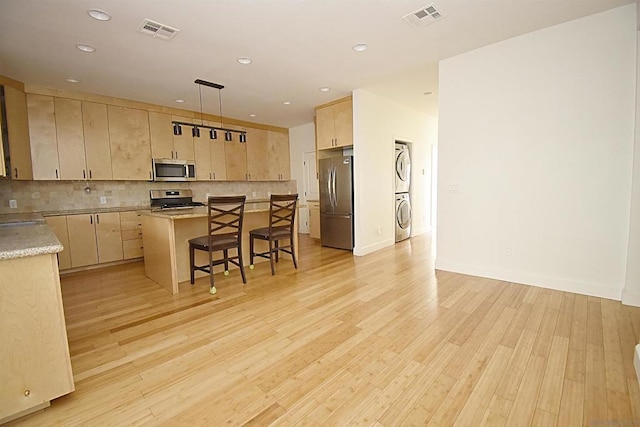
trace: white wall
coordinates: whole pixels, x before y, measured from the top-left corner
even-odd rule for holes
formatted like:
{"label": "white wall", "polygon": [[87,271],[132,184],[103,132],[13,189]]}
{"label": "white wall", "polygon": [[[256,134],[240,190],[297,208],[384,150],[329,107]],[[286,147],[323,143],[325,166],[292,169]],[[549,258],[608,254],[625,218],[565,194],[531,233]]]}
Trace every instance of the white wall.
{"label": "white wall", "polygon": [[414,110],[362,89],[353,92],[354,128],[354,143],[355,241],[354,255],[363,255],[395,243],[395,222],[394,173],[395,139],[410,142],[412,151],[412,180],[411,197],[413,212],[412,235],[430,231],[431,218],[430,207],[431,187],[431,144],[436,144],[437,130],[436,120]]}
{"label": "white wall", "polygon": [[[304,125],[299,126],[289,129],[290,164],[291,168],[291,179],[296,181],[300,202],[304,206],[306,202],[304,195],[303,172],[303,156],[305,152],[315,151],[315,128],[314,123],[309,123]],[[302,206],[299,210],[298,224],[299,222],[299,231],[305,233],[309,233],[308,224],[308,212],[307,208]]]}
{"label": "white wall", "polygon": [[636,83],[636,49],[635,8],[633,4],[494,44],[441,62],[440,67],[437,261],[436,268],[616,299],[620,299],[625,279],[629,226]]}
{"label": "white wall", "polygon": [[[622,303],[629,305],[640,306],[640,30],[637,34],[637,40],[636,97],[636,115],[635,138],[633,157],[633,173],[629,238],[625,287],[623,292]],[[640,18],[637,23],[639,29],[640,27]],[[637,8],[639,13],[640,13],[640,8]]]}

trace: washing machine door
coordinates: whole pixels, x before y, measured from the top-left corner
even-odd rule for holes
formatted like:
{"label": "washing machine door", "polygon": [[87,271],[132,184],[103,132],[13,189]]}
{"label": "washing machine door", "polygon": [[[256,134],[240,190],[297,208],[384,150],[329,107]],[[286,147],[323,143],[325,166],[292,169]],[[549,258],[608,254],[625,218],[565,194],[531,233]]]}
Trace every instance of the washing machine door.
{"label": "washing machine door", "polygon": [[398,193],[409,192],[410,186],[410,159],[409,152],[407,146],[403,145],[396,145],[396,160],[395,164],[396,172],[396,188],[395,192]]}
{"label": "washing machine door", "polygon": [[411,207],[409,197],[408,195],[399,195],[396,199],[396,220],[395,241],[397,242],[409,238],[411,234]]}

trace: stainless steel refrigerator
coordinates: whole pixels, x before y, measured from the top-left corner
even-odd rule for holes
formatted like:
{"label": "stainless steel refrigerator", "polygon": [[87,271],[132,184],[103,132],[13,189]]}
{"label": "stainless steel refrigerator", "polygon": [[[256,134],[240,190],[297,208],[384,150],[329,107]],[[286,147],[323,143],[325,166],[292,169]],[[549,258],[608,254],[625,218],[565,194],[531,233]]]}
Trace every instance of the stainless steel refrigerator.
{"label": "stainless steel refrigerator", "polygon": [[343,249],[352,250],[354,246],[353,219],[353,156],[342,156],[319,160],[320,219],[321,235],[321,245]]}

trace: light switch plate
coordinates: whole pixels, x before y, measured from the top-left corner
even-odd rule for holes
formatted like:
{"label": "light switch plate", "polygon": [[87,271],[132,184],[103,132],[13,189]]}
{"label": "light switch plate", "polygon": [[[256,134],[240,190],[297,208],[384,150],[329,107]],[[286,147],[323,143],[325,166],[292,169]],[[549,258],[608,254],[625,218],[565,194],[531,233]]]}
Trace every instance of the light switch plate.
{"label": "light switch plate", "polygon": [[10,200],[9,201],[9,207],[12,209],[17,209],[17,200],[13,199],[12,199]]}
{"label": "light switch plate", "polygon": [[107,199],[106,196],[100,196],[100,204],[105,204],[107,203]]}

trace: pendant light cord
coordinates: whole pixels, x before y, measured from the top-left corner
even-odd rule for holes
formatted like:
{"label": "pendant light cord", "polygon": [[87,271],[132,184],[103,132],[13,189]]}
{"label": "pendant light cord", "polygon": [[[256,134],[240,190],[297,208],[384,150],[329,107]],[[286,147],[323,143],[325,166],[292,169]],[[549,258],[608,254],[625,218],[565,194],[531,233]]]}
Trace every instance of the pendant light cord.
{"label": "pendant light cord", "polygon": [[223,126],[222,109],[221,94],[221,90],[219,89],[218,88],[219,98],[219,105],[220,119],[221,127],[225,127]]}
{"label": "pendant light cord", "polygon": [[201,124],[204,125],[203,119],[203,115],[202,98],[202,93],[201,89],[202,87],[201,85],[197,85],[199,86],[199,96],[200,106],[201,120]]}

